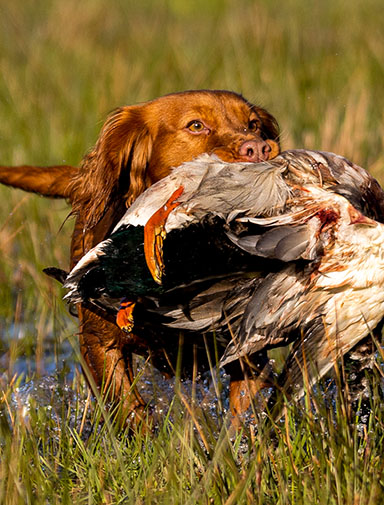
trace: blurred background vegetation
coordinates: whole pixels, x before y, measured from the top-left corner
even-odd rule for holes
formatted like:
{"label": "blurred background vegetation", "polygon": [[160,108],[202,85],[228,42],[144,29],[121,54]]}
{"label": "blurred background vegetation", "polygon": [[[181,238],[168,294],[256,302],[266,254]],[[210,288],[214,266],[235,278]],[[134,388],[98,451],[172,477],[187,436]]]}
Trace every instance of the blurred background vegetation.
{"label": "blurred background vegetation", "polygon": [[[188,89],[206,88],[234,90],[271,111],[281,124],[283,148],[309,148],[333,151],[346,156],[367,168],[379,178],[384,177],[383,123],[384,97],[384,11],[381,0],[324,0],[320,1],[278,0],[139,0],[66,0],[0,1],[0,164],[77,164],[93,144],[108,113],[117,106],[145,101],[166,93]],[[11,372],[17,356],[31,356],[38,370],[43,371],[47,366],[44,354],[56,352],[74,331],[75,326],[62,302],[60,287],[41,273],[42,267],[54,265],[67,268],[71,221],[64,223],[69,210],[64,201],[52,201],[1,186],[0,192],[0,331],[1,369]]]}
{"label": "blurred background vegetation", "polygon": [[[334,151],[369,169],[384,184],[384,29],[384,8],[381,0],[0,0],[0,165],[35,164],[77,164],[95,142],[107,114],[116,107],[142,102],[173,91],[203,88],[234,90],[271,111],[281,124],[283,148],[304,148]],[[382,464],[384,415],[380,397],[375,394],[369,423],[353,422],[339,387],[340,402],[315,402],[316,409],[305,416],[290,408],[273,438],[270,431],[246,432],[245,442],[226,434],[224,425],[218,440],[215,433],[222,420],[203,407],[198,422],[181,409],[179,419],[171,401],[171,421],[158,430],[154,438],[143,432],[131,438],[115,437],[107,421],[100,427],[100,413],[87,422],[89,409],[96,403],[87,401],[84,381],[75,374],[72,385],[66,387],[67,373],[77,361],[76,323],[61,300],[63,293],[57,283],[45,277],[41,270],[48,265],[67,269],[72,220],[65,221],[70,209],[64,201],[52,201],[0,186],[0,502],[5,504],[46,503],[146,503],[283,504],[359,505],[383,503],[384,473]]]}

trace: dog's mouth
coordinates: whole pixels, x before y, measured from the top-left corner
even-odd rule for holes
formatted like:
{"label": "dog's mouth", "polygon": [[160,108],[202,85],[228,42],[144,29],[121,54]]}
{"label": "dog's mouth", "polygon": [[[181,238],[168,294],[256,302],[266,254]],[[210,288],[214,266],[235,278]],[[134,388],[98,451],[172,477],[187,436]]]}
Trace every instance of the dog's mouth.
{"label": "dog's mouth", "polygon": [[265,141],[270,147],[270,152],[269,152],[267,160],[264,161],[270,160],[274,158],[279,155],[281,151],[278,143],[272,140],[269,140],[269,139]]}

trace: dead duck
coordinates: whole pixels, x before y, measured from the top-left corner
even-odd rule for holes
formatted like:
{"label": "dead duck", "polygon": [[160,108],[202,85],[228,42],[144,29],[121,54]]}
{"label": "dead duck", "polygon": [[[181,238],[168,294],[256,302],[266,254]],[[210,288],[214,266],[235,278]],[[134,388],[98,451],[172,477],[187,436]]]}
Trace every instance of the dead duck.
{"label": "dead duck", "polygon": [[74,302],[87,300],[117,312],[123,295],[144,307],[144,314],[158,317],[158,323],[171,328],[203,333],[215,332],[222,344],[220,364],[224,366],[243,358],[264,365],[267,351],[273,347],[294,343],[281,379],[287,394],[301,396],[304,390],[303,369],[310,386],[330,369],[336,359],[348,351],[379,324],[384,314],[384,227],[384,194],[378,183],[364,170],[342,157],[329,153],[298,150],[285,152],[271,161],[260,163],[225,163],[213,157],[203,156],[174,170],[171,175],[149,188],[129,209],[110,237],[86,254],[66,279],[67,299]]}

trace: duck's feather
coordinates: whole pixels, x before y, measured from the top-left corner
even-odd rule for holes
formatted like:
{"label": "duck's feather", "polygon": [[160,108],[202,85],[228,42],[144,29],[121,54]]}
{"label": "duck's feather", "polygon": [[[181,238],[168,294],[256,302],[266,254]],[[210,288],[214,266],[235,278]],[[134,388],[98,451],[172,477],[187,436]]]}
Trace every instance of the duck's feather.
{"label": "duck's feather", "polygon": [[172,193],[181,186],[185,189],[178,199],[179,205],[176,211],[172,212],[166,222],[166,232],[186,226],[192,222],[198,222],[209,213],[231,221],[238,213],[246,213],[250,215],[268,215],[275,209],[284,205],[291,191],[281,175],[286,170],[285,163],[273,164],[269,162],[257,163],[226,163],[213,156],[204,154],[192,161],[173,169],[170,175],[150,187],[135,201],[115,228],[114,232],[127,225],[136,226],[145,226],[152,215],[166,203]]}
{"label": "duck's feather", "polygon": [[[295,345],[284,375],[288,391],[302,394],[304,383],[299,371],[310,360],[314,366],[307,372],[310,385],[332,365],[332,357],[345,352],[368,333],[384,315],[384,266],[383,251],[384,194],[377,182],[366,171],[342,157],[329,153],[299,150],[286,152],[271,161],[257,164],[243,163],[230,164],[206,155],[173,170],[170,176],[155,184],[139,197],[116,227],[114,233],[85,256],[67,278],[68,300],[114,298],[119,294],[150,302],[147,311],[158,315],[166,326],[193,332],[214,331],[226,348],[221,361],[222,365],[269,348],[294,341]],[[178,200],[179,205],[170,213],[165,224],[167,234],[164,244],[165,279],[162,287],[155,285],[145,265],[141,236],[142,228],[181,185],[184,189]],[[296,359],[300,366],[293,367]]]}

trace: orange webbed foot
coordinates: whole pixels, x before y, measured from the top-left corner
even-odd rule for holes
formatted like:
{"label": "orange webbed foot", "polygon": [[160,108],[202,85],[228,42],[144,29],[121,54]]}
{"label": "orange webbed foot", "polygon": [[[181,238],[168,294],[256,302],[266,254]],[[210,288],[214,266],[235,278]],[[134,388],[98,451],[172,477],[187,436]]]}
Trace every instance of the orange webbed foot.
{"label": "orange webbed foot", "polygon": [[135,306],[135,302],[124,298],[121,302],[119,310],[116,317],[116,323],[121,329],[127,333],[131,333],[133,329],[134,324],[133,311]]}

